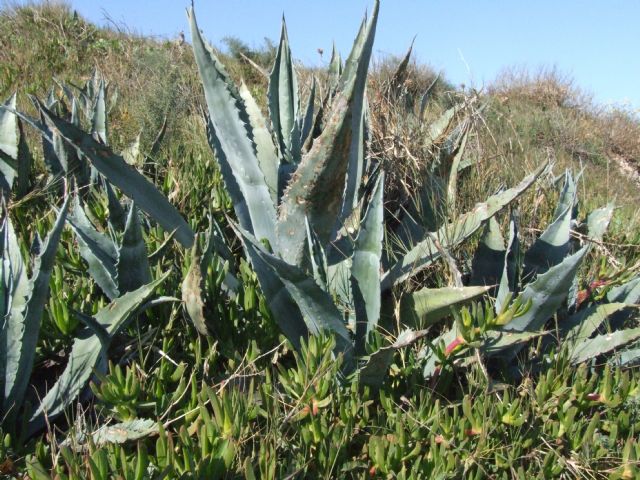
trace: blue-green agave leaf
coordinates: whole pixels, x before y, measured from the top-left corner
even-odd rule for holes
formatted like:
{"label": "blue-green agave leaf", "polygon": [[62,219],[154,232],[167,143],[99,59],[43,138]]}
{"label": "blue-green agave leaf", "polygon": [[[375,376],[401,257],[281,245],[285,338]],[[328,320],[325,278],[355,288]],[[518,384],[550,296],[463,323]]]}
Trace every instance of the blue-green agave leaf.
{"label": "blue-green agave leaf", "polygon": [[380,315],[381,300],[380,279],[380,267],[384,229],[384,210],[383,206],[384,174],[381,174],[378,179],[367,210],[360,226],[352,259],[351,274],[351,286],[353,294],[356,317],[356,351],[363,354],[369,334],[377,327]]}
{"label": "blue-green agave leaf", "polygon": [[300,132],[298,122],[300,104],[297,79],[289,45],[285,19],[283,15],[280,40],[273,68],[270,75],[267,95],[269,112],[273,130],[282,156],[288,163],[298,163],[300,159]]}
{"label": "blue-green agave leaf", "polygon": [[519,268],[520,244],[518,234],[518,229],[517,216],[512,213],[509,229],[509,236],[507,246],[502,263],[503,267],[501,274],[498,290],[496,295],[495,308],[496,313],[502,311],[504,304],[510,296],[516,292],[518,285]]}
{"label": "blue-green agave leaf", "polygon": [[417,331],[409,330],[404,330],[398,337],[393,344],[382,348],[371,354],[363,367],[359,370],[359,379],[362,384],[375,388],[379,388],[382,384],[387,374],[392,361],[394,353],[401,348],[406,348],[425,336],[429,332],[426,330]]}
{"label": "blue-green agave leaf", "polygon": [[314,111],[316,92],[316,80],[314,75],[305,111],[304,117],[302,117],[300,142],[303,146],[311,133],[314,121]]}
{"label": "blue-green agave leaf", "polygon": [[495,217],[491,217],[485,225],[483,234],[478,247],[473,257],[470,285],[498,285],[504,269],[506,249],[500,227]]}
{"label": "blue-green agave leaf", "polygon": [[365,83],[369,61],[371,54],[379,5],[376,0],[372,16],[361,36],[357,38],[341,79],[339,92],[332,103],[332,108],[326,125],[321,135],[315,139],[310,151],[306,153],[291,180],[283,196],[279,209],[279,220],[277,228],[279,251],[284,260],[291,264],[299,265],[303,262],[306,243],[306,237],[304,229],[299,228],[307,215],[311,225],[324,245],[335,236],[337,219],[344,218],[343,199],[352,200],[347,195],[343,195],[347,180],[348,172],[355,172],[354,164],[357,160],[352,154],[358,150],[359,135],[357,131],[361,121]]}
{"label": "blue-green agave leaf", "polygon": [[463,287],[424,288],[403,296],[401,300],[400,309],[401,321],[405,324],[415,324],[419,322],[421,326],[432,325],[451,314],[454,309],[459,307],[486,294],[490,289],[490,287],[484,286],[471,286]]}
{"label": "blue-green agave leaf", "polygon": [[118,290],[120,294],[135,290],[148,283],[152,280],[147,250],[145,244],[138,211],[134,202],[132,201],[128,214],[121,245],[117,253],[116,269]]}
{"label": "blue-green agave leaf", "polygon": [[72,124],[58,117],[40,104],[40,109],[46,120],[62,137],[69,144],[74,147],[87,158],[96,169],[110,182],[136,202],[137,206],[147,213],[167,231],[176,230],[176,238],[184,247],[190,247],[193,243],[194,234],[189,225],[175,208],[154,185],[133,167],[127,164],[122,157],[113,153],[108,146],[103,145],[87,134]]}
{"label": "blue-green agave leaf", "polygon": [[210,133],[213,137],[212,146],[221,169],[225,183],[233,201],[235,210],[242,227],[260,239],[267,239],[272,246],[276,246],[275,230],[276,214],[270,191],[258,161],[249,118],[240,95],[232,84],[223,66],[201,36],[192,7],[188,13],[190,21],[194,53],[204,88],[210,122]]}
{"label": "blue-green agave leaf", "polygon": [[[4,393],[4,411],[14,408],[14,412],[21,406],[30,378],[33,366],[40,329],[42,314],[49,295],[49,282],[59,241],[66,219],[68,205],[70,198],[67,196],[55,223],[41,247],[39,254],[35,259],[32,276],[30,280],[24,308],[20,307],[20,302],[14,303],[9,313],[5,318],[7,333]],[[22,289],[16,293],[22,294]]]}
{"label": "blue-green agave leaf", "polygon": [[[531,174],[524,178],[517,186],[491,196],[483,203],[478,203],[473,210],[457,218],[453,223],[443,225],[438,231],[433,234],[438,240],[443,248],[448,249],[455,247],[478,230],[483,223],[512,202],[532,185],[547,167],[544,163]],[[441,257],[430,234],[422,241],[417,244],[393,265],[385,274],[382,281],[383,290],[388,290],[394,285],[407,279],[419,272]]]}
{"label": "blue-green agave leaf", "polygon": [[278,190],[278,168],[280,162],[275,145],[262,112],[244,82],[240,86],[239,93],[244,102],[252,127],[254,141],[256,146],[256,154],[260,168],[263,172],[266,184],[270,192],[274,207],[277,205],[278,200],[277,196]]}
{"label": "blue-green agave leaf", "polygon": [[93,107],[92,118],[92,133],[98,141],[106,145],[108,144],[107,127],[107,112],[105,94],[105,87],[104,80],[101,79],[98,88],[98,90]]}
{"label": "blue-green agave leaf", "polygon": [[81,255],[88,265],[88,270],[91,276],[109,299],[113,299],[119,296],[117,281],[117,269],[116,265],[118,255],[116,246],[111,239],[97,230],[87,217],[79,199],[75,199],[71,216],[67,219],[76,234]]}
{"label": "blue-green agave leaf", "polygon": [[[240,231],[245,247],[250,254],[250,258],[258,257],[264,266],[268,267],[280,281],[281,286],[278,290],[270,292],[275,298],[284,295],[283,288],[295,303],[309,332],[315,335],[323,331],[328,331],[336,335],[336,354],[342,353],[344,357],[344,367],[348,371],[354,368],[353,346],[347,329],[342,320],[341,315],[329,294],[321,289],[313,278],[309,276],[297,266],[289,264],[264,250],[260,244],[249,233]],[[280,322],[297,322],[295,311],[281,312],[273,311],[276,317],[280,314],[287,314]],[[261,274],[256,270],[259,277]]]}
{"label": "blue-green agave leaf", "polygon": [[[34,433],[44,426],[45,417],[51,420],[61,413],[80,393],[87,383],[98,363],[106,356],[109,345],[104,342],[88,328],[84,328],[75,339],[65,368],[61,375],[31,415],[28,424],[29,433]],[[99,311],[94,317],[97,323],[106,329],[112,339],[127,322],[151,296],[156,288],[165,280],[167,275],[160,278],[131,292],[124,294]]]}
{"label": "blue-green agave leaf", "polygon": [[578,364],[597,357],[618,348],[628,344],[640,338],[640,328],[632,328],[624,330],[619,330],[612,333],[599,335],[591,339],[586,340],[576,347],[570,354],[570,359],[573,364]]}
{"label": "blue-green agave leaf", "polygon": [[16,106],[16,96],[15,92],[4,104],[5,108],[0,108],[0,189],[8,192],[11,190],[16,175],[18,155],[18,145],[19,141],[18,132],[17,117],[13,112]]}

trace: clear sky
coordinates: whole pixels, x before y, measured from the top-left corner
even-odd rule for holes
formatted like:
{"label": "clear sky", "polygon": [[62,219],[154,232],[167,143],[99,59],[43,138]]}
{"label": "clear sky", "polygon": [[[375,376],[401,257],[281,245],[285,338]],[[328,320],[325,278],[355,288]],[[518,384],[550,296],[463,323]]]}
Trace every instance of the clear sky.
{"label": "clear sky", "polygon": [[[444,72],[449,81],[480,87],[490,83],[504,67],[556,67],[601,103],[629,104],[633,109],[640,109],[640,0],[541,0],[535,1],[515,0],[382,0],[373,55],[403,54],[416,34],[414,51],[418,60]],[[281,15],[285,13],[293,56],[302,62],[315,65],[328,62],[333,40],[344,57],[348,54],[363,14],[374,0],[194,0],[198,21],[207,38],[217,45],[224,36],[236,36],[249,45],[260,46],[265,37],[278,40]],[[182,30],[189,36],[185,10],[191,0],[70,0],[71,5],[84,17],[103,25],[107,17],[138,33],[173,38]],[[319,58],[317,48],[325,49],[324,59]]]}

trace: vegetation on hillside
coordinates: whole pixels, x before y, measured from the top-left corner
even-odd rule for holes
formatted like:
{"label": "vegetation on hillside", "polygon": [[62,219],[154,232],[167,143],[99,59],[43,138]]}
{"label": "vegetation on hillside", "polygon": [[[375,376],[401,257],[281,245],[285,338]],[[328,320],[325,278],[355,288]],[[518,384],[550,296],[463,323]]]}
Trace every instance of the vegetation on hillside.
{"label": "vegetation on hillside", "polygon": [[453,84],[407,55],[397,58],[372,58],[378,1],[345,58],[334,51],[325,69],[310,69],[294,62],[284,26],[278,42],[251,49],[239,39],[227,38],[221,50],[209,48],[190,12],[191,42],[145,38],[117,28],[97,28],[60,3],[7,7],[0,11],[0,95],[8,99],[0,110],[0,189],[2,196],[0,303],[4,319],[0,333],[0,475],[22,478],[635,478],[640,474],[639,275],[638,183],[630,173],[640,166],[640,121],[630,112],[601,109],[557,71],[509,72],[482,91]]}

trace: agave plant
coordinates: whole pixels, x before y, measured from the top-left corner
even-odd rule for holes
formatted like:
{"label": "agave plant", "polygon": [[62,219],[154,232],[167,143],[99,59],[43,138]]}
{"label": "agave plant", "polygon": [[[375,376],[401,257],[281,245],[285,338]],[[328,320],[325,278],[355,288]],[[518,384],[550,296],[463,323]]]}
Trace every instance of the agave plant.
{"label": "agave plant", "polygon": [[[640,339],[640,328],[629,328],[624,321],[636,317],[633,305],[640,299],[639,279],[635,278],[610,290],[607,295],[595,300],[589,299],[589,290],[578,290],[578,269],[595,242],[602,240],[613,213],[613,206],[596,209],[588,217],[584,225],[588,233],[587,242],[576,249],[571,240],[571,228],[576,224],[577,204],[576,183],[571,173],[567,170],[563,187],[551,223],[521,256],[516,217],[511,219],[508,239],[506,245],[497,222],[488,222],[473,262],[472,282],[479,284],[497,285],[494,304],[495,314],[489,309],[480,308],[464,322],[457,322],[451,330],[442,334],[434,343],[440,347],[424,350],[425,361],[424,374],[429,378],[440,371],[439,364],[466,357],[475,348],[481,352],[485,360],[501,360],[509,367],[511,362],[531,339],[543,336],[543,346],[558,345],[546,338],[553,332],[557,337],[557,341],[566,351],[570,362],[576,364],[593,359]],[[631,363],[639,359],[637,350],[623,352],[622,363]],[[557,320],[556,328],[551,331],[543,331],[551,317]],[[473,317],[481,326],[473,325]],[[477,335],[479,328],[484,335]],[[510,300],[517,296],[513,304]]]}
{"label": "agave plant", "polygon": [[[460,217],[444,222],[432,233],[426,228],[406,252],[383,257],[384,217],[384,172],[367,157],[366,79],[375,33],[379,4],[376,0],[369,19],[363,21],[351,52],[343,68],[336,54],[331,61],[327,100],[313,122],[314,129],[304,128],[310,123],[308,107],[301,115],[294,67],[284,25],[269,85],[269,122],[264,118],[246,88],[236,88],[210,46],[203,39],[192,8],[189,12],[194,51],[208,106],[207,126],[209,140],[234,206],[238,223],[234,227],[252,264],[274,317],[287,338],[298,348],[302,339],[326,329],[336,336],[335,353],[344,355],[345,370],[349,372],[358,367],[358,358],[367,354],[368,337],[380,321],[382,300],[394,286],[411,277],[443,256],[444,252],[470,236],[486,221],[526,190],[542,172],[542,167],[511,189],[499,192]],[[361,374],[371,383],[379,383],[391,359],[390,352],[420,338],[425,333],[408,331],[388,347],[373,353]],[[467,301],[485,292],[487,287],[459,288],[439,292],[444,298],[437,306],[442,317],[448,313],[448,306]],[[460,146],[460,133],[456,133],[456,155]],[[190,295],[194,302],[200,301],[197,295]]]}
{"label": "agave plant", "polygon": [[0,238],[3,258],[0,300],[4,320],[0,332],[0,384],[2,388],[1,412],[3,420],[3,427],[23,435],[31,434],[44,426],[45,417],[51,419],[60,414],[80,393],[86,385],[94,370],[103,361],[112,338],[139,307],[147,300],[164,277],[117,298],[93,317],[80,314],[80,318],[87,326],[74,341],[65,370],[40,401],[31,404],[36,408],[31,408],[26,400],[34,401],[33,395],[28,391],[33,367],[43,311],[49,295],[49,281],[54,264],[56,250],[66,220],[69,200],[67,199],[61,208],[52,230],[43,242],[37,238],[34,248],[36,254],[31,279],[27,274],[27,264],[22,258],[19,245],[8,215],[5,213],[0,231]]}

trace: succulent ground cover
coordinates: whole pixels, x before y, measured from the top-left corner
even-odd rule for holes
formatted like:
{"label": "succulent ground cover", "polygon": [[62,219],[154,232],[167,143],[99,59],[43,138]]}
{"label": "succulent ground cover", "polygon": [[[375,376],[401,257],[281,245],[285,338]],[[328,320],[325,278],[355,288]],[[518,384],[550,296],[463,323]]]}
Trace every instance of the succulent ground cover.
{"label": "succulent ground cover", "polygon": [[[392,67],[371,65],[379,3],[375,1],[344,61],[335,49],[325,71],[295,64],[284,21],[279,42],[259,53],[230,41],[241,58],[230,58],[208,44],[191,8],[188,13],[193,45],[151,41],[94,28],[64,7],[26,7],[3,11],[2,28],[33,24],[48,14],[65,34],[44,53],[52,59],[48,79],[19,85],[24,73],[10,62],[30,53],[23,37],[7,34],[2,87],[17,89],[0,108],[0,186],[2,198],[0,305],[3,312],[0,349],[1,473],[8,476],[41,478],[633,478],[638,475],[640,414],[638,228],[629,212],[637,192],[621,190],[614,199],[592,175],[605,155],[635,156],[634,143],[626,137],[610,150],[613,137],[587,137],[576,125],[623,125],[629,137],[637,126],[632,118],[579,115],[568,102],[555,105],[577,123],[556,128],[533,119],[568,92],[555,90],[529,96],[516,81],[488,93],[456,88],[412,63],[411,50]],[[130,102],[104,66],[74,71],[54,54],[57,47],[80,59],[114,55],[114,75],[126,67],[118,51],[156,73],[170,62],[174,85],[152,85],[154,108]],[[153,128],[131,131],[131,116],[153,123]],[[547,103],[526,115],[519,109],[524,101]],[[522,174],[492,172],[517,161]],[[588,142],[593,154],[571,160]]]}

